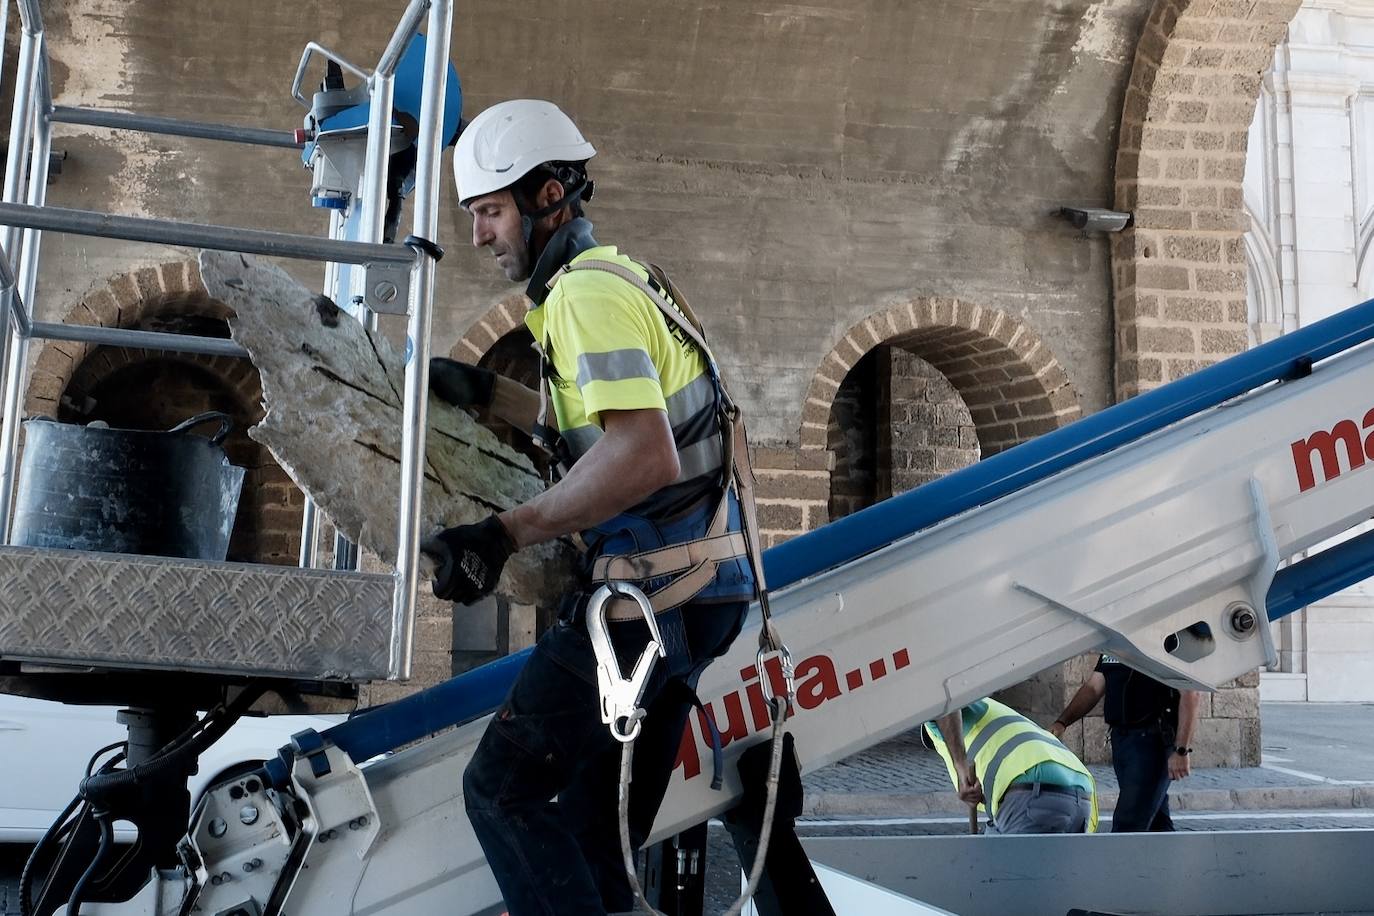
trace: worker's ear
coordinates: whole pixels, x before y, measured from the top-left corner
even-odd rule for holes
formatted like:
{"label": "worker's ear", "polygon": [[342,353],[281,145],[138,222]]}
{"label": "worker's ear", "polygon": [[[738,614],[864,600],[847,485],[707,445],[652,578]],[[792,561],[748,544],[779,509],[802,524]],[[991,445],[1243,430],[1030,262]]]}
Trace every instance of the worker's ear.
{"label": "worker's ear", "polygon": [[550,178],[543,183],[536,196],[534,209],[541,210],[554,204],[565,197],[564,189],[561,183],[556,179]]}

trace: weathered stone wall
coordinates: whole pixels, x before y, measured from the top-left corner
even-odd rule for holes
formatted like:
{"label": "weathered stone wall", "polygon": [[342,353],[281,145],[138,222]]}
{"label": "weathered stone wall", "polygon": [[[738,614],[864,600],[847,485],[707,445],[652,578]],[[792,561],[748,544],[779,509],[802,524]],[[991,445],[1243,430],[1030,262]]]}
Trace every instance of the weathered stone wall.
{"label": "weathered stone wall", "polygon": [[[1046,4],[1014,0],[998,5],[998,30],[985,29],[980,7],[844,0],[799,7],[758,0],[710,8],[591,3],[572,17],[555,5],[533,4],[512,18],[509,4],[483,0],[458,12],[454,55],[465,81],[469,114],[504,97],[555,98],[572,113],[597,145],[598,198],[588,209],[603,238],[663,263],[681,279],[712,330],[728,378],[741,393],[760,442],[795,442],[805,394],[816,368],[849,327],[898,297],[945,294],[1021,314],[1061,359],[1089,410],[1110,399],[1108,245],[1074,232],[1053,214],[1059,203],[1105,203],[1111,198],[1111,153],[1123,82],[1145,1]],[[57,102],[286,128],[298,125],[302,112],[286,92],[305,41],[318,39],[365,65],[374,61],[402,4],[308,2],[288,8],[261,0],[218,6],[155,0],[70,0],[47,9]],[[306,177],[293,152],[61,126],[54,145],[70,154],[50,201],[192,220],[320,232],[325,218],[308,207]],[[441,265],[435,335],[441,352],[511,291],[485,256],[466,250],[469,222],[454,205],[447,173],[440,242],[451,252]],[[52,316],[97,280],[167,257],[166,250],[50,235],[40,311]],[[541,66],[530,66],[526,29],[553,22],[564,39],[541,45]],[[312,264],[291,266],[303,280],[319,277]],[[645,21],[628,42],[624,21]]]}

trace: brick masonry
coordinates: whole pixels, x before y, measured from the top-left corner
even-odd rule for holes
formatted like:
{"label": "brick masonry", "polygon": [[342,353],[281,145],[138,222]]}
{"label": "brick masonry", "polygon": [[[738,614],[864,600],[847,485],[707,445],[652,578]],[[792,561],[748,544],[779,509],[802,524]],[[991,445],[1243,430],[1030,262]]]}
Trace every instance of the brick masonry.
{"label": "brick masonry", "polygon": [[866,354],[846,377],[833,401],[827,444],[834,456],[829,512],[833,520],[974,463],[980,455],[977,431],[968,408],[950,381],[922,359],[898,347],[880,346]]}
{"label": "brick masonry", "polygon": [[1140,39],[1124,103],[1116,162],[1116,207],[1134,214],[1134,226],[1116,237],[1112,246],[1117,348],[1116,389],[1119,398],[1131,397],[1246,349],[1246,258],[1241,237],[1249,225],[1241,199],[1248,135],[1262,76],[1301,0],[1157,0]]}
{"label": "brick masonry", "polygon": [[[123,428],[164,429],[205,410],[223,410],[235,420],[235,429],[224,443],[231,462],[247,470],[229,550],[229,559],[287,565],[297,563],[303,496],[264,448],[247,437],[247,431],[262,415],[260,380],[251,363],[237,359],[62,342],[45,342],[36,348],[25,405],[27,416],[50,416],[66,422],[87,423],[98,419]],[[194,261],[172,261],[122,274],[88,292],[63,318],[64,323],[228,337],[227,308],[204,293]]]}
{"label": "brick masonry", "polygon": [[878,312],[851,328],[820,364],[809,387],[798,437],[802,450],[823,449],[829,445],[830,414],[835,397],[848,374],[871,349],[886,345],[913,353],[943,375],[969,409],[983,455],[991,455],[1072,421],[1082,414],[1078,397],[1058,359],[1028,325],[1009,313],[956,299],[925,297],[904,302]]}
{"label": "brick masonry", "polygon": [[[1249,224],[1241,200],[1249,130],[1264,73],[1271,65],[1275,48],[1300,5],[1300,0],[1156,0],[1138,43],[1123,108],[1116,160],[1116,208],[1134,213],[1133,227],[1114,238],[1112,256],[1117,357],[1115,385],[1118,399],[1129,398],[1246,350],[1246,258],[1242,237]],[[1199,764],[1257,765],[1260,755],[1257,674],[1204,699],[1198,736]],[[1104,729],[1100,719],[1087,723],[1086,751],[1096,760]]]}

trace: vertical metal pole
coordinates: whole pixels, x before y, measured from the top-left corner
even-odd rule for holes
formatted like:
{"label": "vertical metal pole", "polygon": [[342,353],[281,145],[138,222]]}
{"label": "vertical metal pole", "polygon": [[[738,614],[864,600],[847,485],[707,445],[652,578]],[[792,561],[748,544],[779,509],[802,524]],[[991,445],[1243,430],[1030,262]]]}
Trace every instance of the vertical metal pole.
{"label": "vertical metal pole", "polygon": [[[387,173],[390,158],[394,86],[393,68],[379,69],[369,80],[369,118],[365,161],[360,192],[354,203],[360,207],[357,241],[382,243],[387,202],[386,197]],[[358,547],[337,531],[334,543],[334,565],[336,569],[356,569],[359,561]],[[357,303],[366,301],[366,270],[359,266],[350,271],[351,287],[347,292]],[[359,318],[370,333],[377,330],[377,317],[364,305],[359,305]]]}
{"label": "vertical metal pole", "polygon": [[[391,143],[394,85],[394,76],[374,74],[369,81],[370,103],[366,153],[361,194],[363,208],[361,229],[358,241],[382,242],[386,206],[386,182]],[[356,294],[363,294],[359,280],[358,288],[352,290]],[[364,271],[356,270],[352,273],[360,278]]]}
{"label": "vertical metal pole", "polygon": [[3,71],[4,59],[4,39],[7,34],[8,22],[10,7],[10,0],[0,0],[0,71]]}
{"label": "vertical metal pole", "polygon": [[[46,75],[41,72],[43,33],[25,18],[21,39],[3,193],[3,201],[17,203],[26,194],[32,198],[34,185],[46,186],[47,142],[43,143],[43,162],[33,161],[35,174],[29,182],[27,164],[38,105],[39,83]],[[3,357],[0,361],[0,369],[3,373],[3,418],[0,422],[0,545],[9,543],[10,519],[14,490],[18,432],[21,416],[19,399],[27,360],[27,339],[19,336],[12,321],[5,321]],[[21,238],[28,235],[16,227],[5,227],[4,250],[12,265],[16,264]],[[29,286],[21,261],[16,287],[21,297],[10,297],[11,308],[31,308],[31,296],[22,293]]]}
{"label": "vertical metal pole", "polygon": [[[27,177],[26,161],[29,151],[38,84],[40,51],[43,35],[41,31],[30,31],[27,27],[22,31],[16,77],[15,95],[10,128],[10,141],[7,153],[3,200],[8,203],[17,203],[23,200]],[[4,235],[4,249],[12,264],[18,264],[16,255],[20,231],[19,227],[6,227]]]}
{"label": "vertical metal pole", "polygon": [[[26,157],[29,151],[33,110],[38,72],[38,44],[43,34],[26,21],[22,30],[15,85],[3,190],[3,202],[17,203],[24,199],[26,186],[27,168]],[[4,252],[10,264],[17,268],[21,230],[17,227],[5,227],[3,238]],[[4,379],[14,344],[13,322],[7,321],[0,355],[0,379]],[[17,422],[17,418],[5,416],[0,421],[5,425]]]}
{"label": "vertical metal pole", "polygon": [[[413,353],[406,366],[397,558],[390,654],[390,673],[393,678],[410,677],[418,571],[418,550],[427,410],[431,318],[436,265],[433,258],[421,255],[412,269],[408,331]],[[445,97],[452,18],[451,0],[434,0],[428,18],[425,72],[419,124],[417,174],[414,204],[413,235],[437,243],[440,178],[442,112]]]}
{"label": "vertical metal pole", "polygon": [[[11,514],[14,498],[20,413],[27,372],[29,338],[14,335],[4,379],[4,414],[6,421],[0,432],[0,543],[9,544],[11,532]],[[52,129],[49,117],[50,97],[45,47],[41,35],[38,39],[37,95],[39,104],[32,106],[31,174],[27,190],[27,203],[40,208],[45,203]],[[33,315],[41,244],[41,230],[25,229],[23,235],[17,285],[23,299],[13,305],[27,311],[31,321]]]}
{"label": "vertical metal pole", "polygon": [[307,493],[304,500],[301,530],[301,539],[298,564],[301,568],[314,568],[318,562],[318,520],[319,514],[318,507]]}

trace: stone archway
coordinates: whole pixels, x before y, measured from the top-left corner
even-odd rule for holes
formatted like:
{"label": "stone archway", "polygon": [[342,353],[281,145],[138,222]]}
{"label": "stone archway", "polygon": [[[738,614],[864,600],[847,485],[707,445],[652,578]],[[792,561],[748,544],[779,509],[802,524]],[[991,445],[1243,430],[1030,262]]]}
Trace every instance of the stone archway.
{"label": "stone archway", "polygon": [[803,450],[826,448],[828,422],[836,394],[849,371],[874,347],[889,346],[910,351],[940,372],[956,390],[970,411],[984,458],[1077,419],[1081,413],[1078,397],[1057,357],[1027,324],[1005,312],[950,298],[919,297],[880,312],[853,326],[820,364],[808,391],[798,438]]}
{"label": "stone archway", "polygon": [[518,293],[508,296],[489,309],[475,321],[451,349],[449,354],[452,358],[475,364],[481,360],[505,337],[513,331],[524,327],[523,319],[530,301],[522,294]]}
{"label": "stone archway", "polygon": [[1157,0],[1139,42],[1123,110],[1116,163],[1116,208],[1134,213],[1134,226],[1113,239],[1113,270],[1116,328],[1116,394],[1121,400],[1170,381],[1247,348],[1246,263],[1243,235],[1248,227],[1242,193],[1248,135],[1264,72],[1302,0]]}
{"label": "stone archway", "polygon": [[819,365],[808,388],[795,447],[780,445],[753,447],[761,532],[765,546],[772,546],[828,522],[836,455],[829,447],[831,411],[846,376],[870,350],[886,346],[914,353],[945,377],[969,410],[983,457],[1070,422],[1081,414],[1079,399],[1059,361],[1035,331],[1009,313],[950,298],[918,297],[878,312],[850,328]]}
{"label": "stone archway", "polygon": [[[167,428],[185,417],[210,409],[223,410],[236,420],[236,429],[224,443],[231,462],[247,469],[228,558],[290,566],[297,561],[303,496],[263,447],[247,437],[247,429],[262,417],[262,389],[257,371],[248,360],[47,340],[37,354],[26,399],[26,412],[78,423],[99,419],[127,428]],[[63,323],[182,333],[228,338],[228,308],[205,293],[195,261],[176,261],[120,275],[89,293],[64,316]]]}

